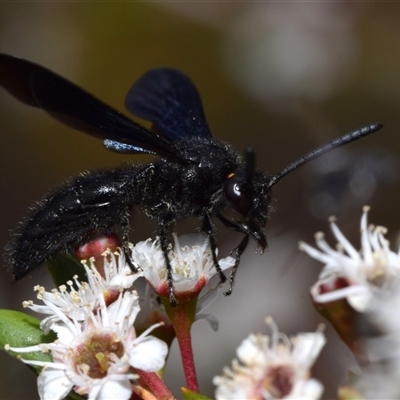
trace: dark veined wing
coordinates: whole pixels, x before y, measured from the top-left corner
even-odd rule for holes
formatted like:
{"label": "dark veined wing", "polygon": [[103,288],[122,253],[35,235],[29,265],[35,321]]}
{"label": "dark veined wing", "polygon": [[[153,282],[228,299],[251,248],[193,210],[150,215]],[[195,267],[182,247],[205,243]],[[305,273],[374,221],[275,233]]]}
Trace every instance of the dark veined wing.
{"label": "dark veined wing", "polygon": [[99,138],[108,140],[113,144],[106,147],[117,152],[122,145],[125,153],[150,153],[175,158],[168,139],[161,137],[129,119],[121,113],[110,107],[79,87],[60,76],[43,67],[29,61],[0,53],[0,84],[20,101],[28,105],[42,109],[61,122],[71,127]]}
{"label": "dark veined wing", "polygon": [[133,84],[127,95],[125,103],[127,109],[136,115],[142,118],[153,122],[156,126],[165,136],[174,141],[186,136],[207,137],[211,137],[211,133],[208,126],[204,113],[200,96],[196,88],[189,78],[179,71],[169,68],[158,68],[147,72]]}

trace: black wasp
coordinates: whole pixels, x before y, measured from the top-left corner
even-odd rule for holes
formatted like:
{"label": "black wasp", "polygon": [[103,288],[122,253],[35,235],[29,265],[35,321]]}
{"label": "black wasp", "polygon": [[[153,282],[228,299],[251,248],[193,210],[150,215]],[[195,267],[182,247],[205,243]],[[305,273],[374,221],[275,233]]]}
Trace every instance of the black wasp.
{"label": "black wasp", "polygon": [[[251,236],[262,250],[268,246],[263,232],[269,213],[272,187],[283,177],[305,163],[326,152],[381,129],[382,125],[377,123],[355,130],[316,149],[290,164],[278,174],[270,176],[256,169],[254,152],[249,148],[243,156],[228,144],[213,138],[205,118],[199,93],[189,78],[179,71],[167,68],[153,69],[144,74],[129,90],[125,105],[130,112],[153,123],[151,131],[146,129],[70,82],[45,68],[28,61],[2,54],[0,58],[0,84],[21,102],[42,109],[66,125],[102,139],[107,149],[122,153],[148,153],[160,156],[160,160],[154,163],[133,165],[105,171],[82,174],[48,195],[35,208],[34,213],[21,223],[9,252],[15,280],[20,279],[50,256],[74,244],[86,242],[94,232],[105,232],[118,225],[122,231],[122,246],[129,260],[128,234],[130,209],[138,205],[149,217],[157,220],[160,243],[166,261],[170,303],[176,304],[168,252],[171,226],[175,223],[192,215],[200,218],[200,230],[208,236],[215,265],[223,283],[226,279],[217,262],[214,228],[211,218],[215,216],[229,229],[242,233],[244,237],[235,250],[236,263],[231,273],[227,294],[231,293],[240,258]],[[228,210],[233,210],[237,220],[224,216]]]}

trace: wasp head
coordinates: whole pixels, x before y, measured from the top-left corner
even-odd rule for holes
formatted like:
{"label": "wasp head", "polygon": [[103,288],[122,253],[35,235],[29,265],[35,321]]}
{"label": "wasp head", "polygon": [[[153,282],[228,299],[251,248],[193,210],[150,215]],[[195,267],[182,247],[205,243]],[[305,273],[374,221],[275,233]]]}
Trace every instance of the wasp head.
{"label": "wasp head", "polygon": [[230,226],[233,229],[241,232],[254,238],[263,251],[266,248],[267,244],[263,230],[266,224],[270,208],[271,200],[271,191],[268,185],[271,180],[265,174],[255,171],[255,153],[250,147],[245,154],[245,162],[244,167],[229,175],[224,188],[225,197],[229,206],[235,213],[240,215],[240,220]]}

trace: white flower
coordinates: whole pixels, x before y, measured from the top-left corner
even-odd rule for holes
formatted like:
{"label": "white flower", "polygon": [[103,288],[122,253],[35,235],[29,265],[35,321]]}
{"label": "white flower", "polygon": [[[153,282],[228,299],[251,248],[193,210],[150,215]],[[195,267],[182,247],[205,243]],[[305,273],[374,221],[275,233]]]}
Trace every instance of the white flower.
{"label": "white flower", "polygon": [[65,397],[71,389],[82,395],[88,395],[88,399],[130,399],[132,394],[131,383],[138,376],[133,372],[132,367],[148,372],[155,372],[163,367],[168,350],[167,345],[162,341],[147,334],[160,324],[154,325],[137,337],[133,324],[139,311],[139,300],[136,292],[120,292],[119,297],[107,308],[104,297],[99,293],[99,308],[94,310],[89,307],[84,307],[85,317],[83,321],[74,319],[74,314],[67,316],[62,309],[55,304],[48,301],[47,306],[52,309],[57,316],[57,322],[53,323],[51,328],[57,335],[58,339],[52,343],[22,348],[7,348],[15,352],[50,351],[54,362],[47,362],[23,360],[25,363],[44,367],[38,378],[38,387],[40,398],[45,399],[59,400]]}
{"label": "white flower", "polygon": [[27,301],[23,303],[24,307],[29,308],[38,313],[50,315],[41,321],[41,328],[47,333],[51,325],[59,319],[58,315],[54,313],[54,306],[57,306],[65,315],[78,321],[82,321],[86,316],[86,309],[96,309],[99,305],[100,296],[105,299],[106,304],[112,303],[119,295],[121,291],[131,287],[133,283],[138,277],[143,276],[143,272],[133,273],[130,268],[126,263],[124,253],[120,251],[113,253],[107,251],[103,253],[104,258],[103,275],[100,274],[94,265],[94,259],[89,259],[89,266],[87,261],[82,261],[87,274],[88,282],[81,282],[75,277],[65,285],[61,285],[58,289],[53,289],[52,292],[46,292],[42,286],[36,286],[35,289],[38,292],[37,297],[44,302],[44,306],[35,304],[31,301]]}
{"label": "white flower", "polygon": [[237,350],[237,358],[232,361],[232,369],[224,368],[223,375],[215,377],[213,381],[217,387],[215,395],[217,400],[235,400],[250,399],[254,400],[269,399],[319,399],[323,391],[322,385],[317,381],[309,378],[310,369],[325,343],[325,338],[322,332],[300,334],[290,339],[285,335],[279,332],[272,320],[267,320],[271,330],[270,336],[252,334],[244,340]]}
{"label": "white flower", "polygon": [[104,255],[104,265],[103,276],[96,269],[91,259],[90,266],[84,264],[89,282],[79,282],[76,278],[68,283],[69,289],[64,285],[50,293],[45,291],[43,287],[36,287],[38,297],[45,305],[36,305],[31,302],[24,302],[25,306],[48,316],[41,323],[41,328],[47,332],[52,329],[57,335],[57,340],[53,343],[21,348],[7,347],[12,351],[21,353],[35,351],[51,352],[53,362],[45,362],[29,360],[22,360],[28,364],[42,366],[43,369],[38,378],[38,388],[41,399],[63,399],[71,389],[82,395],[88,395],[88,399],[129,399],[132,394],[131,381],[138,378],[133,368],[149,372],[155,372],[163,367],[168,350],[167,345],[162,341],[148,334],[161,324],[154,324],[137,338],[133,324],[140,309],[137,291],[125,291],[140,274],[132,274],[126,263],[122,252],[115,254],[106,251]]}
{"label": "white flower", "polygon": [[364,207],[361,222],[361,250],[357,251],[345,237],[335,223],[333,218],[330,219],[331,230],[338,242],[338,251],[331,248],[325,240],[322,233],[316,233],[316,243],[319,250],[304,243],[300,243],[300,249],[304,251],[310,256],[325,264],[318,281],[311,289],[311,293],[315,302],[323,303],[345,298],[354,309],[361,312],[365,311],[371,305],[371,300],[379,291],[384,290],[391,286],[400,276],[400,254],[390,250],[389,243],[385,238],[386,229],[380,226],[368,226],[367,215],[370,207]]}
{"label": "white flower", "polygon": [[[185,235],[178,238],[174,233],[173,237],[175,242],[174,249],[171,249],[169,256],[172,269],[172,276],[176,293],[190,291],[200,291],[216,272],[212,256],[211,250],[208,244],[208,239],[202,236],[196,235]],[[135,245],[132,251],[132,261],[142,269],[146,278],[158,293],[167,285],[167,274],[163,252],[160,247],[158,240],[153,241],[149,239]],[[227,257],[219,260],[219,264],[222,270],[226,270],[234,265],[235,261],[232,257]],[[199,244],[199,239],[203,242]]]}
{"label": "white flower", "polygon": [[[104,260],[104,264],[102,274],[98,272],[95,266],[95,261],[93,258],[89,259],[90,268],[86,266],[87,262],[82,261],[86,267],[86,271],[90,279],[93,279],[93,283],[104,287],[105,290],[110,289],[118,290],[131,288],[135,280],[144,275],[141,271],[133,272],[126,260],[124,252],[119,247],[118,251],[112,252],[110,250],[106,250],[103,254]],[[93,273],[89,274],[88,268]]]}
{"label": "white flower", "polygon": [[400,286],[398,282],[388,291],[382,291],[376,296],[368,312],[363,315],[365,321],[363,321],[364,332],[363,349],[367,363],[363,363],[362,374],[357,382],[356,386],[362,394],[362,398],[369,399],[381,398],[384,399],[396,399],[400,398],[400,320],[397,315],[400,309]]}
{"label": "white flower", "polygon": [[[163,329],[167,328],[171,323],[168,317],[162,302],[160,302],[158,298],[159,296],[151,285],[147,284],[144,293],[140,298],[141,310],[135,323],[135,327],[140,328],[148,326],[149,323],[159,322],[163,322]],[[218,320],[211,314],[204,313],[205,309],[209,306],[218,295],[220,288],[218,287],[208,286],[204,293],[201,293],[196,303],[196,308],[195,321],[202,320],[206,320],[214,331],[217,331],[219,326]]]}

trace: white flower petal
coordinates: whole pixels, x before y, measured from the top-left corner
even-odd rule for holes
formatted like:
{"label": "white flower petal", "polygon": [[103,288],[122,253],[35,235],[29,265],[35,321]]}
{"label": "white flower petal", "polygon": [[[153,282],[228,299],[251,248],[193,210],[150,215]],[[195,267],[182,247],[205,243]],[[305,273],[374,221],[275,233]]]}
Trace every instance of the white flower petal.
{"label": "white flower petal", "polygon": [[357,298],[362,299],[369,299],[370,294],[371,294],[367,287],[363,286],[357,285],[348,286],[343,288],[322,293],[320,293],[320,288],[321,282],[317,282],[311,289],[310,292],[314,301],[317,303],[325,303],[338,300],[347,298],[347,300],[354,299],[355,303],[357,302]]}
{"label": "white flower petal", "polygon": [[55,323],[51,326],[51,330],[56,333],[58,338],[62,343],[66,345],[72,343],[72,342],[76,336],[72,331],[65,326],[60,324],[61,323]]}
{"label": "white flower petal", "polygon": [[131,385],[128,379],[120,380],[116,380],[108,379],[97,387],[94,388],[89,394],[88,400],[108,400],[112,399],[119,400],[129,400],[132,395],[132,390]]}
{"label": "white flower petal", "polygon": [[221,268],[221,270],[225,271],[226,270],[234,266],[234,265],[236,261],[233,257],[229,256],[224,258],[223,258],[218,261],[219,264]]}
{"label": "white flower petal", "polygon": [[168,353],[168,347],[166,343],[152,336],[148,336],[143,338],[138,338],[137,343],[130,349],[129,354],[129,361],[130,365],[141,370],[149,372],[155,372],[163,368],[165,363],[165,359]]}
{"label": "white flower petal", "polygon": [[217,331],[219,327],[219,323],[215,316],[208,314],[200,314],[196,313],[196,321],[199,320],[204,319],[209,323],[211,327],[215,332]]}
{"label": "white flower petal", "polygon": [[314,363],[326,341],[326,339],[322,332],[317,332],[313,333],[306,333],[298,334],[294,340],[293,357],[298,360],[298,362],[310,368]]}
{"label": "white flower petal", "polygon": [[310,379],[304,384],[297,384],[292,394],[292,398],[298,400],[318,400],[322,396],[324,389],[323,385],[315,379]]}
{"label": "white flower petal", "polygon": [[236,352],[238,357],[243,363],[247,364],[251,364],[260,365],[264,363],[267,356],[262,350],[268,348],[269,341],[269,337],[262,335],[258,334],[258,335],[251,334],[248,338],[242,341]]}
{"label": "white flower petal", "polygon": [[49,367],[44,369],[41,373],[38,378],[38,389],[39,395],[41,400],[60,400],[66,397],[69,392],[72,389],[73,385],[63,370],[51,369],[53,368]]}
{"label": "white flower petal", "polygon": [[347,295],[347,300],[350,305],[357,311],[361,312],[365,312],[369,307],[372,301],[373,295],[374,294],[370,291],[366,290],[362,290],[357,293]]}

